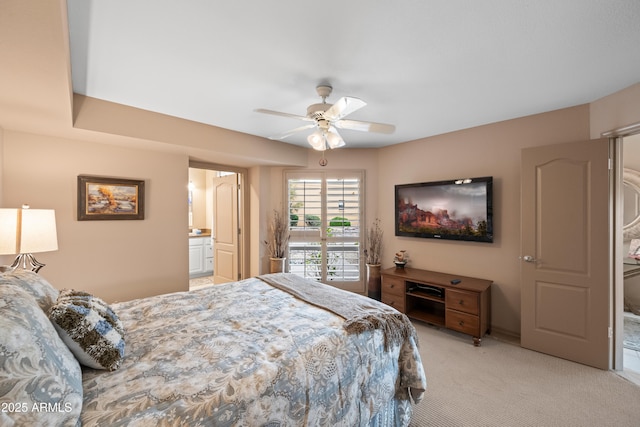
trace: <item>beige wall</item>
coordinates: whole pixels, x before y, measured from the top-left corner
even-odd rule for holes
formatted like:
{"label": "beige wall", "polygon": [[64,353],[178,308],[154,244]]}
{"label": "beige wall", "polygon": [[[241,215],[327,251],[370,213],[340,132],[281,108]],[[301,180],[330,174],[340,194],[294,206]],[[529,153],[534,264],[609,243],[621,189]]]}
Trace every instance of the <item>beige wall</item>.
{"label": "beige wall", "polygon": [[[0,207],[6,206],[3,203],[4,186],[3,184],[6,180],[4,176],[4,167],[3,169],[4,161],[4,129],[0,128]],[[2,260],[2,256],[0,256],[0,263]]]}
{"label": "beige wall", "polygon": [[[640,91],[637,86],[586,105],[474,128],[379,149],[343,149],[327,152],[328,169],[363,169],[366,177],[366,222],[381,217],[385,234],[384,267],[392,266],[392,254],[399,249],[408,249],[413,266],[494,280],[492,322],[495,328],[519,334],[520,322],[519,247],[520,150],[524,147],[589,139],[590,135],[640,120]],[[2,207],[14,207],[26,202],[35,207],[56,209],[60,250],[37,256],[48,264],[41,273],[57,287],[73,287],[90,291],[110,301],[123,300],[187,288],[188,271],[187,228],[187,189],[189,160],[186,155],[165,150],[149,150],[16,132],[4,129],[0,142],[0,161]],[[495,243],[491,244],[394,237],[393,191],[396,184],[484,175],[494,176]],[[76,222],[76,178],[79,173],[145,179],[147,183],[147,218],[143,221]],[[247,252],[245,274],[255,275],[268,270],[264,247],[267,219],[271,209],[282,207],[284,167],[249,166],[246,187],[248,229],[245,233]],[[320,152],[306,150],[306,168],[319,169]],[[619,99],[625,105],[610,115],[607,109]],[[11,257],[1,259],[5,264]]]}
{"label": "beige wall", "polygon": [[[380,212],[385,235],[382,267],[391,267],[394,252],[405,249],[410,254],[410,266],[461,275],[493,280],[492,295],[492,324],[495,329],[519,334],[520,326],[520,198],[520,150],[525,147],[583,140],[589,139],[589,110],[586,105],[488,125],[384,148],[380,152],[378,208]],[[400,184],[481,176],[494,176],[494,243],[463,242],[401,237],[394,236],[394,184]]]}
{"label": "beige wall", "polygon": [[[192,155],[192,160],[242,167],[251,167],[258,164],[281,165],[301,164],[304,160],[306,149],[300,147],[200,123],[106,101],[74,94],[73,99],[73,125],[75,130],[89,130],[85,134],[93,136],[104,135],[120,136],[122,141],[128,144],[135,143],[145,148],[175,150],[178,146],[183,153],[186,147]],[[112,138],[112,143],[118,143],[119,138]]]}
{"label": "beige wall", "polygon": [[278,189],[281,188],[281,182],[273,178],[277,175],[273,171],[280,168],[257,166],[249,169],[247,186],[249,193],[244,195],[248,200],[248,204],[251,208],[245,216],[247,219],[248,232],[251,236],[248,246],[249,260],[249,264],[245,270],[251,276],[255,276],[263,272],[268,272],[268,259],[265,246],[263,242],[267,240],[267,229],[268,219],[273,208],[271,204],[272,200],[277,199],[272,193],[278,193]]}
{"label": "beige wall", "polygon": [[[520,223],[520,152],[523,147],[584,140],[589,140],[589,105],[576,107],[465,130],[374,150],[345,149],[327,152],[328,169],[364,169],[366,178],[366,220],[369,224],[376,216],[381,219],[384,232],[383,267],[393,267],[393,253],[404,248],[410,253],[412,267],[427,269],[493,280],[492,311],[492,324],[497,329],[518,334],[520,329],[520,281],[519,277]],[[430,239],[399,237],[394,236],[394,185],[399,184],[478,176],[494,176],[494,226],[495,240],[493,244],[470,242],[438,241]],[[318,169],[319,153],[309,150],[308,169]],[[272,174],[272,184],[282,186],[282,173]],[[281,191],[272,198],[272,206],[278,206],[283,197]]]}
{"label": "beige wall", "polygon": [[[305,165],[316,169],[319,153],[286,144],[72,94],[64,2],[39,2],[38,14],[25,13],[30,6],[20,6],[15,16],[28,17],[7,23],[12,43],[4,58],[9,60],[7,93],[0,108],[0,172],[0,207],[14,207],[28,201],[33,207],[56,208],[60,250],[37,256],[48,264],[41,272],[58,287],[74,287],[90,291],[109,300],[120,300],[187,288],[188,267],[186,186],[188,171],[187,147],[191,159],[248,168],[246,213],[248,225],[244,232],[248,256],[245,268],[252,276],[265,270],[264,241],[268,213],[282,202],[282,165]],[[414,266],[493,279],[493,325],[499,328],[518,333],[520,312],[519,283],[519,206],[520,148],[598,137],[602,132],[640,121],[640,83],[627,89],[582,106],[470,129],[375,150],[340,149],[328,152],[329,168],[366,170],[366,204],[367,222],[379,215],[385,228],[385,266],[391,266],[391,256],[397,249],[408,249]],[[401,183],[493,174],[495,181],[495,244],[484,244],[395,237],[393,233],[393,185]],[[142,221],[76,222],[76,175],[84,173],[146,179],[147,183],[147,219]],[[9,129],[32,129],[33,135]],[[10,257],[0,257],[5,264]]]}
{"label": "beige wall", "polygon": [[[492,324],[496,329],[518,334],[520,329],[520,260],[520,151],[525,147],[583,140],[589,140],[589,105],[575,107],[479,127],[374,150],[345,149],[327,152],[328,169],[364,169],[366,178],[366,220],[368,224],[377,217],[381,219],[384,232],[383,268],[393,266],[393,253],[404,248],[410,253],[412,267],[494,280],[492,300]],[[394,236],[394,185],[400,184],[477,176],[494,176],[494,223],[495,241],[491,244],[471,242],[437,241],[430,239],[399,237]],[[282,199],[282,169],[278,168],[271,176],[272,186],[281,188],[272,194],[271,206],[279,207]],[[309,150],[307,168],[318,169],[319,153]]]}
{"label": "beige wall", "polygon": [[207,220],[207,171],[203,169],[189,168],[189,183],[193,183],[192,200],[193,223],[191,228],[200,228],[198,229],[210,228],[210,220],[208,227]]}
{"label": "beige wall", "polygon": [[[188,289],[187,206],[188,159],[183,155],[129,149],[111,146],[16,132],[5,130],[2,169],[3,207],[17,207],[26,202],[34,208],[52,208],[56,210],[59,251],[38,254],[37,258],[48,265],[40,271],[56,288],[74,288],[91,292],[108,301],[125,300],[156,294]],[[77,175],[84,174],[145,180],[145,221],[76,221]],[[5,257],[4,262],[11,261],[10,257]]]}
{"label": "beige wall", "polygon": [[640,121],[640,82],[627,88],[597,100],[590,104],[590,126],[591,130],[590,134],[592,139],[600,138],[601,133],[639,123]]}

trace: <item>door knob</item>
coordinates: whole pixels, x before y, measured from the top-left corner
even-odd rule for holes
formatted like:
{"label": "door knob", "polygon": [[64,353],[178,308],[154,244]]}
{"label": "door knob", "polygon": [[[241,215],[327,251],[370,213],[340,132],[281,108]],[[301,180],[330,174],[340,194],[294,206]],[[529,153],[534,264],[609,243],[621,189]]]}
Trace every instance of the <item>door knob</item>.
{"label": "door knob", "polygon": [[527,255],[520,258],[526,262],[533,263],[531,262],[536,262],[536,260],[533,256]]}

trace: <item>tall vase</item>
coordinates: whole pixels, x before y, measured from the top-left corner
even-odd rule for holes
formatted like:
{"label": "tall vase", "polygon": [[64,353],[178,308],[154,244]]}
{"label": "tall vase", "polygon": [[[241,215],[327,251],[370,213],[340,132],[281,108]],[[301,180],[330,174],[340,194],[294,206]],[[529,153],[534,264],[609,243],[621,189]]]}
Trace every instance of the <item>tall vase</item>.
{"label": "tall vase", "polygon": [[381,299],[381,264],[366,264],[367,268],[367,280],[368,296],[373,299],[380,301]]}
{"label": "tall vase", "polygon": [[285,269],[284,269],[286,258],[272,258],[274,257],[270,258],[270,273],[277,273],[284,272]]}

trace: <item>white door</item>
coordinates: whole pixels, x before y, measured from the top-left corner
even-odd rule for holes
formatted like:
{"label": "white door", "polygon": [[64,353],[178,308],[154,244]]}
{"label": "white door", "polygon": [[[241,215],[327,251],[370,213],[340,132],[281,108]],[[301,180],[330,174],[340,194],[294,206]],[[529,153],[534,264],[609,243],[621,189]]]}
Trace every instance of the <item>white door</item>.
{"label": "white door", "polygon": [[214,256],[214,283],[219,284],[239,280],[239,247],[238,236],[239,232],[238,223],[238,192],[237,173],[213,178],[213,231],[212,229]]}
{"label": "white door", "polygon": [[522,149],[521,206],[521,287],[521,345],[526,348],[603,369],[610,368],[610,345],[612,270],[610,191],[609,139],[589,141]]}

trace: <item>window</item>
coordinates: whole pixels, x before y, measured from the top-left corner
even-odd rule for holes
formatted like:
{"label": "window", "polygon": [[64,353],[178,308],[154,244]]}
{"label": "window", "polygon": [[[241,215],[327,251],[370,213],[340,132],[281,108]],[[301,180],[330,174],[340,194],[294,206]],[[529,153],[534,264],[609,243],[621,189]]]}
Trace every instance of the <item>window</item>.
{"label": "window", "polygon": [[324,282],[348,290],[359,292],[364,291],[363,268],[360,255],[364,236],[361,232],[362,216],[362,172],[287,172],[286,176],[291,237],[289,245],[289,271],[307,278]]}

